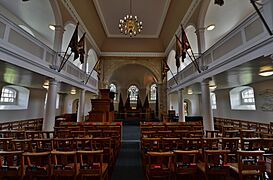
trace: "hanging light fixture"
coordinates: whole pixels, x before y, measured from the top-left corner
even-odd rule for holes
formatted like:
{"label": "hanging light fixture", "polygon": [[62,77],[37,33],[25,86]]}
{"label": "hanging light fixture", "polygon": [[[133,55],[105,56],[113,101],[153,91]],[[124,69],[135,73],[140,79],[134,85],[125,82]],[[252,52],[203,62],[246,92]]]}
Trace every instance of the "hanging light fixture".
{"label": "hanging light fixture", "polygon": [[130,35],[131,38],[134,34],[134,36],[141,32],[143,28],[142,23],[141,21],[138,21],[138,17],[132,15],[132,5],[131,0],[130,1],[130,13],[126,15],[123,19],[120,19],[119,24],[119,28],[121,33],[126,35]]}

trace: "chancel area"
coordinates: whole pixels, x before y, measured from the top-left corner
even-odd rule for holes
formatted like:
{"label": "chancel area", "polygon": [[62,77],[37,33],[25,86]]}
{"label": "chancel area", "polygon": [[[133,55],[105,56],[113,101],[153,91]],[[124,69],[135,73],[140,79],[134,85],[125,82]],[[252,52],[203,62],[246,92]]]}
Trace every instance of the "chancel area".
{"label": "chancel area", "polygon": [[68,179],[133,180],[224,179],[228,180],[259,179],[273,179],[273,0],[102,0],[0,0],[0,179]]}

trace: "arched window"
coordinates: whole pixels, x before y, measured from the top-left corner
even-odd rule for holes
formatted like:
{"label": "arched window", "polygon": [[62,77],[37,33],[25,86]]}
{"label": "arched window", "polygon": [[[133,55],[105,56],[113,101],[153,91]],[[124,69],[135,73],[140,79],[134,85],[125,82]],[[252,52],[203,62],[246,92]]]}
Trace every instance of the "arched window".
{"label": "arched window", "polygon": [[0,102],[4,104],[16,104],[17,100],[17,91],[14,89],[9,87],[6,87],[2,88],[2,90]]}
{"label": "arched window", "polygon": [[150,88],[150,100],[154,100],[155,101],[156,100],[157,86],[156,84],[152,84]]}
{"label": "arched window", "polygon": [[10,85],[6,85],[8,86],[4,86],[1,91],[0,106],[0,110],[5,110],[10,109],[14,110],[23,109],[27,109],[28,105],[30,91],[26,88],[18,86]]}
{"label": "arched window", "polygon": [[128,89],[129,97],[130,97],[130,101],[137,101],[137,97],[139,92],[139,90],[135,85],[131,85]]}
{"label": "arched window", "polygon": [[252,88],[248,88],[241,91],[241,104],[254,104],[255,102],[254,96],[254,92]]}
{"label": "arched window", "polygon": [[117,89],[115,84],[111,83],[109,86],[110,90],[110,92],[114,92],[115,93],[114,98],[115,101],[116,99],[116,97]]}
{"label": "arched window", "polygon": [[216,103],[216,97],[215,93],[210,93],[211,101],[211,107],[212,109],[216,109],[217,108]]}
{"label": "arched window", "polygon": [[246,110],[256,110],[255,101],[254,90],[252,87],[248,86],[242,86],[234,88],[229,92],[230,96],[231,109]]}

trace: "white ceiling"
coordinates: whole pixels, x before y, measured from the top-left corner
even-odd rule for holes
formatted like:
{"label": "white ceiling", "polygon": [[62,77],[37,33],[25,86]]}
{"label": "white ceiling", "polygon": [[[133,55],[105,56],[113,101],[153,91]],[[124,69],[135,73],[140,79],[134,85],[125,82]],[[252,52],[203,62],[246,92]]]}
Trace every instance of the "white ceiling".
{"label": "white ceiling", "polygon": [[[132,12],[131,12],[133,16],[138,16],[139,21],[143,21],[143,30],[140,34],[135,37],[138,38],[158,38],[168,10],[171,0],[131,0]],[[102,23],[105,31],[108,37],[128,38],[128,36],[122,35],[118,27],[119,21],[121,19],[125,16],[130,13],[130,0],[117,0],[113,1],[105,0],[93,0]]]}

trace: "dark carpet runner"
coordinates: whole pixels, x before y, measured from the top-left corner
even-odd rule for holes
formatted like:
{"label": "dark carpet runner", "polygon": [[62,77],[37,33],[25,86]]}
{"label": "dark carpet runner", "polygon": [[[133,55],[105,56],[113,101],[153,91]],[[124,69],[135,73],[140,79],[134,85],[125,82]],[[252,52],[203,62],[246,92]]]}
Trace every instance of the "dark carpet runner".
{"label": "dark carpet runner", "polygon": [[122,142],[122,146],[118,156],[118,158],[114,167],[111,180],[143,180],[144,178],[144,174],[143,174],[141,158],[139,134],[140,133],[139,126],[137,125],[125,125],[123,127]]}

